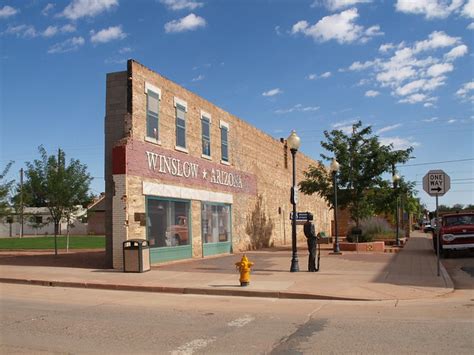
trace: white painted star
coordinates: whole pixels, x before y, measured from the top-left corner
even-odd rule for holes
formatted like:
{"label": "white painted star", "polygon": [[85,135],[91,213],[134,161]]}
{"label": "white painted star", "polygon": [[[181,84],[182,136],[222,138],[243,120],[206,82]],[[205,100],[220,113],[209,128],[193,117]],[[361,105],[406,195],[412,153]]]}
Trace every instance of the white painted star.
{"label": "white painted star", "polygon": [[203,179],[207,179],[207,170],[203,170]]}

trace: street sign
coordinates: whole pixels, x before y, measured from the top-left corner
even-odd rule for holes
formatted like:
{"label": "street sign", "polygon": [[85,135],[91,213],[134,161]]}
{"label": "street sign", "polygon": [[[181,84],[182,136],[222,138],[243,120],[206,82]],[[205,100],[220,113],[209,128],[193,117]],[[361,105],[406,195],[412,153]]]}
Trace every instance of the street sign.
{"label": "street sign", "polygon": [[424,191],[428,193],[431,196],[443,196],[450,188],[450,178],[444,171],[440,170],[430,170],[423,178],[423,187]]}
{"label": "street sign", "polygon": [[[309,212],[297,212],[296,215],[296,220],[299,221],[306,221],[308,219],[308,215],[312,214]],[[293,220],[293,212],[291,212],[290,215],[290,220]]]}

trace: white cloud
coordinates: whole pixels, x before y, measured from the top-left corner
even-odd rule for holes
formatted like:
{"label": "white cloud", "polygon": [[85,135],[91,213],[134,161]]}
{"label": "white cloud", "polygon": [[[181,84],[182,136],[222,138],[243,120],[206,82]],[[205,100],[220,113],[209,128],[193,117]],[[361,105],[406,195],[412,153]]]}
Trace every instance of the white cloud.
{"label": "white cloud", "polygon": [[48,3],[43,9],[41,12],[43,16],[48,16],[50,11],[53,9],[55,5],[52,3]]}
{"label": "white cloud", "polygon": [[132,50],[130,47],[124,47],[120,49],[119,48],[119,53],[122,54],[128,53],[133,51]]}
{"label": "white cloud", "polygon": [[91,36],[91,42],[95,44],[102,43],[106,43],[115,40],[120,40],[126,37],[127,35],[122,31],[121,26],[112,26],[108,28],[100,30],[101,31],[96,32],[93,30],[90,32]]}
{"label": "white cloud", "polygon": [[22,24],[24,25],[12,26],[8,26],[4,33],[17,36],[17,37],[26,38],[32,38],[37,37],[38,33],[34,27],[35,26],[27,25]]}
{"label": "white cloud", "polygon": [[73,0],[63,11],[60,15],[72,20],[76,20],[86,16],[92,17],[96,16],[105,11],[107,11],[118,5],[118,0]]}
{"label": "white cloud", "polygon": [[352,8],[333,15],[323,17],[322,19],[315,24],[311,26],[304,20],[300,21],[293,25],[291,33],[294,34],[301,33],[312,38],[316,41],[324,42],[334,40],[341,44],[345,43],[360,42],[364,43],[374,36],[383,35],[378,25],[370,27],[366,29],[362,26],[356,24],[355,21],[359,16],[357,8]]}
{"label": "white cloud", "polygon": [[453,71],[454,67],[451,63],[443,63],[441,64],[435,64],[428,68],[427,73],[428,75],[433,77],[437,77],[449,72]]}
{"label": "white cloud", "polygon": [[[332,11],[336,11],[344,9],[353,6],[357,4],[366,3],[370,3],[373,1],[371,0],[323,0],[323,4],[328,10]],[[311,6],[311,7],[315,7],[319,5],[319,1],[315,1]]]}
{"label": "white cloud", "polygon": [[452,61],[467,54],[468,50],[468,48],[467,46],[463,44],[464,45],[460,45],[454,48],[449,52],[444,55],[445,60],[448,61]]}
{"label": "white cloud", "polygon": [[[467,53],[468,49],[457,37],[452,37],[441,31],[433,31],[427,39],[415,42],[411,45],[404,42],[398,44],[388,43],[380,47],[379,51],[383,53],[390,51],[393,53],[388,57],[381,57],[363,62],[355,61],[345,70],[354,71],[368,70],[370,74],[370,79],[374,78],[378,87],[391,89],[391,95],[401,97],[398,102],[403,103],[422,103],[426,107],[431,107],[436,99],[429,94],[437,88],[446,84],[448,79],[447,75],[454,70],[454,61]],[[440,49],[452,48],[442,56]],[[363,79],[366,84],[369,79]]]}
{"label": "white cloud", "polygon": [[416,53],[424,51],[432,50],[440,48],[450,47],[461,42],[459,37],[452,37],[448,35],[442,31],[434,31],[429,35],[429,39],[427,40],[416,42],[414,46],[413,51]]}
{"label": "white cloud", "polygon": [[42,36],[47,37],[51,37],[57,34],[58,32],[58,28],[55,26],[49,26],[46,28],[47,29],[43,31]]}
{"label": "white cloud", "polygon": [[[468,95],[470,95],[472,90],[473,92],[474,90],[474,81],[473,81],[463,84],[463,85],[456,93],[456,95],[463,99],[468,99]],[[471,101],[474,97],[471,96]]]}
{"label": "white cloud", "polygon": [[372,90],[369,90],[365,92],[365,96],[368,97],[375,97],[381,94],[380,93],[380,92]]}
{"label": "white cloud", "polygon": [[459,9],[463,5],[464,0],[398,0],[395,6],[397,11],[413,14],[419,14],[424,15],[426,19],[442,18],[446,18],[452,13]]}
{"label": "white cloud", "polygon": [[353,129],[353,124],[354,124],[358,121],[354,119],[355,120],[350,120],[339,122],[332,124],[332,128],[335,130],[337,130],[341,131],[346,134],[348,134],[352,133]]}
{"label": "white cloud", "polygon": [[262,93],[263,96],[267,97],[271,97],[276,95],[281,94],[284,92],[278,88],[276,88]]}
{"label": "white cloud", "polygon": [[379,140],[381,144],[387,146],[392,145],[393,149],[396,150],[402,150],[406,149],[410,147],[416,147],[420,146],[420,142],[413,141],[413,137],[403,138],[397,136],[395,137],[380,137]]}
{"label": "white cloud", "polygon": [[363,63],[362,63],[358,61],[353,63],[352,63],[350,67],[348,69],[352,71],[359,71],[364,70],[373,66],[377,63],[373,61],[367,61]]}
{"label": "white cloud", "polygon": [[192,13],[187,16],[180,19],[171,21],[165,24],[164,28],[166,33],[177,33],[187,31],[192,31],[197,29],[201,27],[206,27],[206,20],[203,18],[196,15]]}
{"label": "white cloud", "polygon": [[402,126],[402,124],[398,123],[400,124],[396,124],[384,127],[376,131],[376,134],[380,134],[386,132],[396,129]]}
{"label": "white cloud", "polygon": [[446,122],[449,124],[451,124],[457,122],[457,120],[455,119],[450,119]]}
{"label": "white cloud", "polygon": [[203,80],[205,77],[205,76],[201,74],[191,80],[193,82],[195,82]]}
{"label": "white cloud", "polygon": [[10,6],[7,5],[2,8],[0,8],[0,19],[7,18],[13,16],[19,12],[20,11]]}
{"label": "white cloud", "polygon": [[318,106],[303,106],[302,104],[298,104],[288,109],[279,109],[274,112],[277,114],[283,114],[295,112],[313,112],[318,110],[321,108]]}
{"label": "white cloud", "polygon": [[68,33],[75,32],[76,31],[76,27],[75,26],[70,24],[65,24],[67,25],[62,26],[60,30],[60,31],[64,33]]}
{"label": "white cloud", "polygon": [[328,71],[329,72],[325,72],[318,76],[319,75],[312,73],[314,74],[309,74],[307,77],[308,80],[314,80],[322,78],[327,78],[331,77],[332,73]]}
{"label": "white cloud", "polygon": [[427,123],[433,122],[439,119],[438,117],[434,117],[427,119],[423,119],[423,122],[429,122]]}
{"label": "white cloud", "polygon": [[474,18],[474,0],[468,0],[462,11],[462,15],[469,18]]}
{"label": "white cloud", "polygon": [[80,37],[74,37],[59,43],[58,43],[54,45],[49,48],[48,53],[52,54],[59,53],[63,53],[76,50],[83,45],[84,45],[85,42],[84,38]]}
{"label": "white cloud", "polygon": [[473,30],[474,30],[474,22],[470,23],[466,28],[466,29]]}
{"label": "white cloud", "polygon": [[197,8],[201,7],[205,4],[191,0],[161,0],[159,1],[170,9],[175,11],[182,10],[193,10]]}

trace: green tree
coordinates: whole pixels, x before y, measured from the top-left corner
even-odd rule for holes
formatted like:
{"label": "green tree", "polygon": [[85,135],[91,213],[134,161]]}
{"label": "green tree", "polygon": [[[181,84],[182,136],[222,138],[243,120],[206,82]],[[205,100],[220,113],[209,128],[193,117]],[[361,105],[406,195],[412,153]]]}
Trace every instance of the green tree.
{"label": "green tree", "polygon": [[69,211],[73,211],[76,205],[86,206],[90,202],[91,198],[89,194],[89,186],[92,179],[87,171],[87,166],[75,159],[71,159],[67,165],[65,153],[59,149],[57,155],[48,155],[44,147],[40,146],[38,149],[40,154],[40,159],[36,159],[32,162],[26,162],[25,179],[23,191],[27,205],[39,207],[47,207],[51,215],[51,219],[54,224],[55,252],[57,256],[57,236],[61,219],[66,218]]}
{"label": "green tree", "polygon": [[374,193],[387,195],[393,199],[391,192],[391,183],[383,178],[383,174],[391,174],[394,166],[408,161],[413,148],[409,148],[405,150],[393,150],[393,145],[382,145],[377,136],[372,134],[372,126],[362,127],[362,122],[360,121],[353,125],[352,133],[348,135],[340,130],[324,131],[325,141],[321,142],[322,147],[331,154],[320,154],[321,159],[316,166],[311,166],[304,173],[306,179],[299,183],[300,191],[306,194],[319,194],[332,208],[334,200],[332,174],[324,165],[323,161],[329,162],[334,156],[339,163],[340,167],[337,178],[338,194],[338,207],[348,209],[353,220],[358,227],[360,220],[373,214],[378,209],[374,201]]}
{"label": "green tree", "polygon": [[0,176],[0,217],[3,217],[7,215],[11,212],[9,202],[9,196],[11,188],[14,182],[13,180],[7,181],[6,182],[5,178],[13,163],[13,161],[10,161],[3,170]]}

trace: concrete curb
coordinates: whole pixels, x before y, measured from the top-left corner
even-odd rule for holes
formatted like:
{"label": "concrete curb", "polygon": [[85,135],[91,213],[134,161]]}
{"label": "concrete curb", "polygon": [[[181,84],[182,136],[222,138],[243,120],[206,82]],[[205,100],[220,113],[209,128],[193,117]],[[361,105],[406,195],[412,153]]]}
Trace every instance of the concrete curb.
{"label": "concrete curb", "polygon": [[106,284],[81,282],[57,281],[6,278],[0,278],[0,283],[20,284],[55,287],[83,288],[92,289],[131,291],[182,294],[207,295],[220,296],[253,297],[287,299],[314,300],[358,301],[382,301],[382,299],[370,299],[332,296],[292,292],[268,291],[246,290],[232,290],[216,289],[200,288],[178,287],[156,286],[145,286],[118,284]]}

